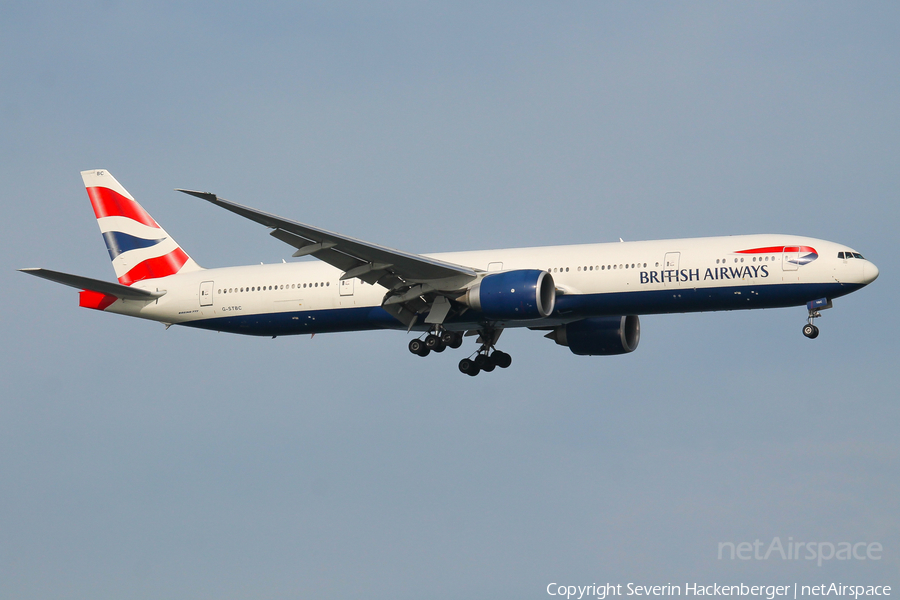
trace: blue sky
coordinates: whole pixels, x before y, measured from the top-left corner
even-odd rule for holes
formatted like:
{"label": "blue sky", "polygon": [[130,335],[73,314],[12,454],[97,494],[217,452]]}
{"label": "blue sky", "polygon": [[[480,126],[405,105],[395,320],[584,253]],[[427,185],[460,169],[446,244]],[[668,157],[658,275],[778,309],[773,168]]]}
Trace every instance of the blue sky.
{"label": "blue sky", "polygon": [[[0,21],[0,170],[5,184],[1,281],[5,290],[0,363],[0,589],[14,598],[342,598],[352,594],[376,598],[545,597],[547,584],[720,582],[900,584],[900,454],[897,397],[896,237],[900,149],[900,11],[895,4],[779,3],[490,3],[123,3],[108,1],[80,5],[46,2],[8,4]],[[259,340],[184,329],[78,309],[76,291],[26,277],[14,269],[37,266],[114,279],[78,171],[108,168],[203,267],[282,261],[293,251],[258,226],[172,189],[208,189],[237,202],[411,252],[771,232],[795,233],[847,243],[878,264],[882,274],[871,287],[837,301],[818,323],[823,333],[813,342],[800,335],[805,309],[644,317],[639,350],[621,357],[583,358],[529,331],[506,332],[501,345],[515,359],[511,369],[471,379],[458,374],[454,352],[422,360],[406,352],[407,336],[392,331]],[[881,561],[718,561],[717,544],[776,538],[786,540],[881,543]]]}

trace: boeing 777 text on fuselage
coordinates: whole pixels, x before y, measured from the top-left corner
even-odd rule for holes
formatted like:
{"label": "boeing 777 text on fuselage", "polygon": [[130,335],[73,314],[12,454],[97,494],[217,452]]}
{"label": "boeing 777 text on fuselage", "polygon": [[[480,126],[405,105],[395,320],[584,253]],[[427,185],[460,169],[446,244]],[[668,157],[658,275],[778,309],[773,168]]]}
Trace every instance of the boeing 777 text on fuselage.
{"label": "boeing 777 text on fuselage", "polygon": [[81,173],[119,282],[114,283],[38,268],[21,271],[80,289],[80,306],[173,324],[247,335],[270,336],[387,329],[421,333],[409,343],[409,351],[420,356],[462,346],[464,334],[477,336],[477,350],[459,362],[459,370],[470,375],[510,366],[511,355],[494,348],[504,328],[519,327],[547,331],[546,336],[579,355],[612,355],[635,351],[640,337],[639,315],[802,306],[809,311],[803,334],[812,339],[820,333],[812,321],[837,298],[858,290],[878,278],[878,268],[853,249],[837,243],[805,237],[773,234],[505,249],[422,255],[407,253],[313,227],[224,200],[211,193],[181,190],[270,228],[270,235],[296,248],[293,257],[312,256],[320,261],[205,269],[199,266],[156,222],[107,170],[89,170]]}

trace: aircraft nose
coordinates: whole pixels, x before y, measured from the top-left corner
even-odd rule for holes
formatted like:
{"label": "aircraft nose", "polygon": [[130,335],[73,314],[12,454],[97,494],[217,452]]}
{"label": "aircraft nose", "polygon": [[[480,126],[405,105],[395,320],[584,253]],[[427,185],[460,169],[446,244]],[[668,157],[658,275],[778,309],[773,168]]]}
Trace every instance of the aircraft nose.
{"label": "aircraft nose", "polygon": [[878,277],[879,273],[879,269],[872,262],[868,261],[864,264],[863,275],[864,283],[868,284],[874,281]]}

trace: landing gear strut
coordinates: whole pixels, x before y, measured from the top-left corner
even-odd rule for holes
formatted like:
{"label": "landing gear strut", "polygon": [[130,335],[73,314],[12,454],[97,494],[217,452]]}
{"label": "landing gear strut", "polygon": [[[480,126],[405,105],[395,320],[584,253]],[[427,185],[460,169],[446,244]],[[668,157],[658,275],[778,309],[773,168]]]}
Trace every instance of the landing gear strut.
{"label": "landing gear strut", "polygon": [[816,310],[810,309],[809,308],[808,323],[802,327],[803,335],[810,339],[815,339],[819,335],[819,331],[818,327],[813,324],[813,319],[820,317],[821,313]]}
{"label": "landing gear strut", "polygon": [[481,346],[474,355],[460,360],[459,369],[462,373],[473,376],[482,371],[489,372],[493,371],[496,367],[507,368],[511,365],[512,360],[511,355],[493,348],[502,331],[491,328],[479,329],[479,339]]}
{"label": "landing gear strut", "polygon": [[803,335],[810,339],[815,339],[819,333],[819,329],[813,323],[814,319],[821,317],[821,313],[818,311],[834,307],[833,306],[832,301],[826,297],[811,301],[807,303],[808,313],[807,323],[803,328]]}

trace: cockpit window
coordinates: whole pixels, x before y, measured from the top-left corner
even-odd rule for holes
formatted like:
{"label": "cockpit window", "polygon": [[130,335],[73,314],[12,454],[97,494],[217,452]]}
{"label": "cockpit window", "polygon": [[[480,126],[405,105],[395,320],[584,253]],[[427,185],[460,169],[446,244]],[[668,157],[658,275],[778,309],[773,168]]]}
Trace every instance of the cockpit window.
{"label": "cockpit window", "polygon": [[863,259],[863,256],[859,253],[854,253],[856,252],[852,253],[852,254],[854,258]]}
{"label": "cockpit window", "polygon": [[843,252],[839,252],[838,254],[838,258],[840,259],[844,259],[845,257],[845,253]]}

